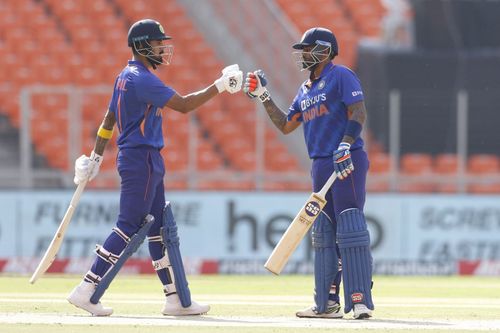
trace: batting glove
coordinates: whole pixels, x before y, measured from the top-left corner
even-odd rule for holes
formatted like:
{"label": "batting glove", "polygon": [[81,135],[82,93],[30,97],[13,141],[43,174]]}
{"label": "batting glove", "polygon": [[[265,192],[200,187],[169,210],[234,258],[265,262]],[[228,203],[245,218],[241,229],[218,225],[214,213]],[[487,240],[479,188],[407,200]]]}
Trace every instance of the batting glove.
{"label": "batting glove", "polygon": [[222,71],[222,76],[214,82],[214,86],[215,85],[219,93],[226,91],[233,94],[241,90],[243,77],[243,73],[239,68],[238,64],[234,64],[224,68]]}
{"label": "batting glove", "polygon": [[334,169],[338,176],[341,180],[348,177],[354,169],[351,157],[350,148],[350,144],[345,142],[341,142],[337,150],[333,152],[334,165]]}
{"label": "batting glove", "polygon": [[257,97],[263,102],[270,100],[270,94],[265,86],[266,86],[267,82],[264,72],[261,70],[257,70],[252,73],[247,73],[247,74],[243,90],[251,99]]}
{"label": "batting glove", "polygon": [[75,162],[75,169],[74,184],[78,185],[83,182],[92,180],[98,174],[100,166],[103,160],[103,156],[98,155],[93,150],[89,158],[85,155],[81,155]]}

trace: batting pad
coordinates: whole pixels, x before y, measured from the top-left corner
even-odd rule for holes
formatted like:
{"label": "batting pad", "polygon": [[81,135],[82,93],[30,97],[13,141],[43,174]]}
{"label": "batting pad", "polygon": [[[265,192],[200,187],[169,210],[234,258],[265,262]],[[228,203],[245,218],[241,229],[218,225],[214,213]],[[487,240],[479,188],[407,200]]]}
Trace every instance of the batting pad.
{"label": "batting pad", "polygon": [[163,221],[162,234],[163,242],[167,252],[170,263],[172,268],[174,281],[179,298],[183,307],[189,307],[191,304],[191,299],[190,290],[189,290],[179,246],[179,239],[177,231],[177,226],[172,211],[171,206],[169,201],[167,201],[164,208],[163,215]]}
{"label": "batting pad", "polygon": [[371,294],[372,268],[372,258],[370,250],[370,239],[366,223],[363,212],[356,208],[353,208],[342,211],[338,217],[337,234],[337,238],[340,252],[342,259],[342,270],[344,287],[345,309],[345,313],[350,312],[356,302],[364,304],[370,309],[374,310]]}
{"label": "batting pad", "polygon": [[316,306],[316,310],[318,313],[322,313],[326,312],[330,289],[338,271],[338,257],[336,248],[335,231],[332,223],[328,217],[324,212],[321,212],[313,225],[312,236],[312,243],[314,250],[314,265],[315,287],[315,293],[314,297]]}
{"label": "batting pad", "polygon": [[136,252],[145,239],[148,232],[154,222],[154,217],[151,215],[147,215],[144,220],[144,223],[138,231],[131,237],[129,242],[122,252],[119,258],[116,262],[106,274],[105,274],[97,285],[95,290],[93,294],[90,299],[91,304],[97,304],[110,284],[126,261],[132,254]]}

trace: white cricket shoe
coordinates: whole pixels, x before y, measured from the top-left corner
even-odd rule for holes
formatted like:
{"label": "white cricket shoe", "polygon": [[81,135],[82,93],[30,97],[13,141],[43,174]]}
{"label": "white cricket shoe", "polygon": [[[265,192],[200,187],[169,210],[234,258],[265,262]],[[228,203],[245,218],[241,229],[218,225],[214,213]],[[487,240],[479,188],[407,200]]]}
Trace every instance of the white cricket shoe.
{"label": "white cricket shoe", "polygon": [[355,304],[354,307],[354,319],[367,319],[372,317],[372,310],[368,309],[366,305],[362,304]]}
{"label": "white cricket shoe", "polygon": [[174,316],[178,316],[199,315],[206,314],[210,310],[210,306],[205,304],[200,304],[192,300],[190,307],[183,307],[177,294],[174,294],[167,297],[165,304],[162,311],[163,315]]}
{"label": "white cricket shoe", "polygon": [[90,299],[94,292],[96,287],[93,283],[82,281],[79,285],[75,287],[67,299],[71,304],[88,312],[94,316],[110,316],[113,312],[113,308],[105,308],[100,302],[96,304],[91,304]]}
{"label": "white cricket shoe", "polygon": [[329,318],[336,319],[343,318],[343,315],[341,311],[341,305],[336,302],[329,300],[328,302],[327,309],[325,313],[317,313],[316,306],[313,306],[300,311],[296,312],[296,316],[302,318]]}

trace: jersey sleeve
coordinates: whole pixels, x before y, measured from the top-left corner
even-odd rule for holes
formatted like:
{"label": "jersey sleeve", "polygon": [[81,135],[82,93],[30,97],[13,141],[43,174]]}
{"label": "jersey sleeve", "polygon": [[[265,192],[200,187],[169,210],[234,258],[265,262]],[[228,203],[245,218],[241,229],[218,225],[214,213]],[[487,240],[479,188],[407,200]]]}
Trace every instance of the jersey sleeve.
{"label": "jersey sleeve", "polygon": [[298,101],[298,94],[294,99],[292,103],[289,108],[289,112],[287,116],[287,121],[295,120],[296,121],[302,122],[303,120],[302,114],[300,108]]}
{"label": "jersey sleeve", "polygon": [[340,78],[340,82],[339,89],[342,102],[347,106],[364,100],[363,92],[362,89],[361,84],[359,79],[354,72],[347,68],[342,68]]}
{"label": "jersey sleeve", "polygon": [[108,110],[111,112],[115,113],[116,109],[116,98],[117,100],[116,91],[116,86],[118,78],[119,77],[117,77],[114,84],[113,91],[111,98],[108,105]]}
{"label": "jersey sleeve", "polygon": [[165,105],[176,92],[172,88],[165,85],[159,78],[154,75],[146,75],[139,81],[136,87],[137,97],[140,101],[146,103],[154,105],[156,107],[163,108]]}

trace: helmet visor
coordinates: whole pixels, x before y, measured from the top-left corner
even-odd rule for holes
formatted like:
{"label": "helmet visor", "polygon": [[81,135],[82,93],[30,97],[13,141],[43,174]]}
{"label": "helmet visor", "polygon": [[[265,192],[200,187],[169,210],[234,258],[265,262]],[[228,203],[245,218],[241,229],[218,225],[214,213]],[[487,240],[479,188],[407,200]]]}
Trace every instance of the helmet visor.
{"label": "helmet visor", "polygon": [[309,69],[318,64],[324,61],[330,57],[331,53],[331,44],[319,41],[310,51],[304,51],[304,47],[310,46],[308,45],[302,47],[300,51],[291,52],[297,66],[301,71]]}
{"label": "helmet visor", "polygon": [[[149,59],[158,65],[169,65],[171,62],[173,56],[174,46],[170,44],[164,45],[153,46],[148,42],[150,41],[146,41],[143,43],[146,46],[138,48],[138,45],[134,43],[134,47],[137,53]],[[163,39],[169,39],[168,37]]]}

